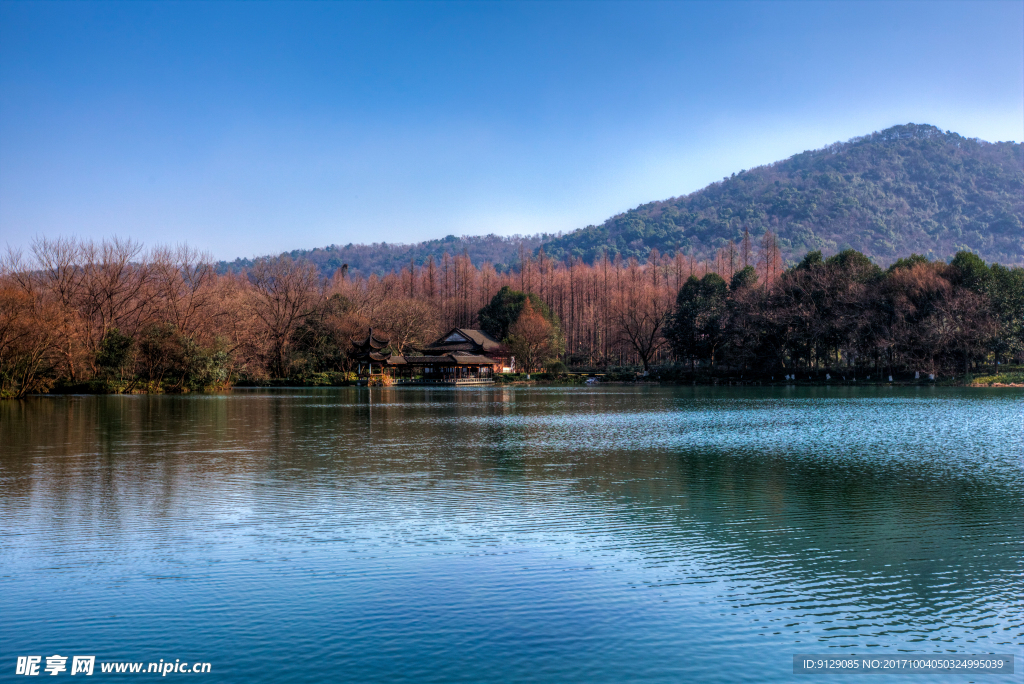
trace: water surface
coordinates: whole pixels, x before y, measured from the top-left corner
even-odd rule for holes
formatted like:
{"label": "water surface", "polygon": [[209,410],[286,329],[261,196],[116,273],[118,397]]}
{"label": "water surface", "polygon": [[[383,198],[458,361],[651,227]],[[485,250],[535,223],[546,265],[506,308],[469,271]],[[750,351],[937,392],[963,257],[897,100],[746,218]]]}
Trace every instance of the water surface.
{"label": "water surface", "polygon": [[[424,388],[243,391],[213,396],[50,397],[0,404],[0,591],[3,595],[0,677],[12,679],[16,655],[95,654],[99,661],[205,660],[213,665],[207,682],[644,682],[809,681],[792,673],[793,653],[1021,653],[1024,648],[1024,479],[1020,390],[849,388],[759,389],[617,387],[559,389]],[[914,675],[909,681],[1010,681],[1015,677]]]}

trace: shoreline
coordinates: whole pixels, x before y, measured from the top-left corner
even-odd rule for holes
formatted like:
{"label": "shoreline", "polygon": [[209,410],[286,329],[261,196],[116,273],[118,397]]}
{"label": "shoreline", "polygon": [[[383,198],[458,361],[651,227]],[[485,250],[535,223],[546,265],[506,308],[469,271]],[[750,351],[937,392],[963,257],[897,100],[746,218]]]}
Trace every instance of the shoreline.
{"label": "shoreline", "polygon": [[[740,387],[763,388],[804,387],[919,387],[944,387],[986,389],[992,388],[1007,389],[1024,389],[1024,383],[1008,383],[998,382],[984,383],[947,380],[933,381],[878,381],[806,380],[784,381],[742,381],[732,380],[683,382],[653,379],[649,380],[604,380],[594,383],[553,379],[512,380],[471,386],[496,388],[511,387],[586,387],[639,385],[675,387]],[[334,384],[315,384],[281,381],[262,384],[246,383],[217,389],[184,391],[154,391],[148,388],[137,388],[127,392],[108,391],[84,385],[56,388],[48,392],[30,394],[31,397],[81,396],[124,396],[157,395],[178,396],[195,395],[206,396],[239,390],[296,389],[318,389],[359,388],[364,386],[354,382]],[[464,386],[410,384],[390,386],[382,389],[413,388],[452,389],[464,389]]]}

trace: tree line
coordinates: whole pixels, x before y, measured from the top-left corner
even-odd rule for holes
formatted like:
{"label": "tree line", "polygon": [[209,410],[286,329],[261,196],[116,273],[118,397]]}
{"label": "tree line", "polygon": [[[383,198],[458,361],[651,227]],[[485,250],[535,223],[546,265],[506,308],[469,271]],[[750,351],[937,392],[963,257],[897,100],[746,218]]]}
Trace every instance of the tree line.
{"label": "tree line", "polygon": [[521,247],[516,267],[499,272],[489,261],[476,267],[467,253],[413,261],[382,276],[350,274],[344,265],[324,277],[311,262],[286,256],[257,260],[239,273],[218,273],[213,258],[189,246],[146,248],[131,240],[39,239],[26,254],[9,252],[0,265],[0,391],[6,398],[65,387],[98,391],[193,391],[285,379],[311,384],[336,382],[352,370],[351,342],[373,327],[395,354],[408,353],[454,327],[486,329],[509,345],[527,371],[556,362],[579,368],[672,366],[696,373],[781,373],[789,369],[918,369],[935,373],[956,373],[985,360],[1020,361],[1024,348],[1024,269],[987,264],[970,252],[961,252],[948,264],[913,255],[883,270],[852,249],[828,258],[811,251],[793,268],[784,268],[775,236],[768,231],[755,242],[748,235],[721,248],[714,259],[698,261],[691,254],[650,252],[644,260],[604,254],[591,264],[573,257],[558,261]]}

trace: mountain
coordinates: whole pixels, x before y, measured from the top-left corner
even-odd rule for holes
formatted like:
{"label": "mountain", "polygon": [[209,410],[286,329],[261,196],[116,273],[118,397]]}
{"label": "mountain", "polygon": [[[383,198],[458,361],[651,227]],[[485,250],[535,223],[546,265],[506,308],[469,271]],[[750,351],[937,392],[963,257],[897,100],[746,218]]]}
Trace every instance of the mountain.
{"label": "mountain", "polygon": [[[484,236],[453,236],[411,244],[394,243],[350,244],[343,246],[334,245],[310,250],[295,250],[283,253],[296,259],[307,259],[313,262],[323,275],[330,275],[346,264],[352,274],[368,275],[372,273],[382,274],[408,266],[412,260],[418,265],[424,264],[432,256],[439,264],[445,253],[453,256],[466,254],[476,266],[489,260],[500,273],[518,262],[520,247],[527,253],[534,253],[548,239],[555,237],[541,234],[529,236],[500,236],[491,234]],[[222,272],[243,270],[252,265],[252,260],[239,258],[231,262],[220,262],[218,270]]]}
{"label": "mountain", "polygon": [[690,195],[649,203],[611,218],[599,226],[590,226],[545,242],[544,251],[554,259],[574,255],[590,261],[605,251],[643,258],[652,247],[664,253],[682,249],[707,258],[727,242],[740,240],[746,227],[755,240],[768,229],[777,234],[784,258],[792,262],[811,249],[832,253],[848,248],[856,249],[884,264],[914,252],[933,258],[946,258],[963,249],[974,251],[987,260],[1008,264],[1024,264],[1024,145],[1010,142],[990,143],[942,131],[933,126],[908,124],[799,154],[767,166],[739,172]]}
{"label": "mountain", "polygon": [[[766,166],[742,171],[691,194],[646,204],[593,225],[562,235],[449,237],[410,245],[381,243],[292,251],[290,256],[310,258],[326,275],[346,263],[354,273],[381,273],[444,255],[467,254],[476,265],[489,260],[501,271],[518,263],[520,247],[534,254],[542,247],[548,256],[560,260],[573,256],[591,262],[605,252],[644,259],[653,247],[664,253],[681,250],[702,259],[711,257],[723,245],[741,240],[746,228],[755,242],[769,230],[777,235],[783,258],[792,264],[811,249],[829,254],[852,247],[884,265],[915,252],[933,259],[946,259],[959,250],[971,250],[986,260],[1011,265],[1024,264],[1024,144],[1009,142],[989,143],[926,125],[907,124],[800,154]],[[252,261],[221,262],[221,270],[239,270]]]}

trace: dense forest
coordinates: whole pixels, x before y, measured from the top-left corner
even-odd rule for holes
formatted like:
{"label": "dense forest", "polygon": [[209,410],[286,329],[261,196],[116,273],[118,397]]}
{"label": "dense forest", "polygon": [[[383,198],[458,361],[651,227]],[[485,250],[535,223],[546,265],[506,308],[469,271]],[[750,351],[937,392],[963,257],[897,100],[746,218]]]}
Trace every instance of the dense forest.
{"label": "dense forest", "polygon": [[777,238],[769,231],[755,241],[748,234],[718,250],[714,260],[651,249],[643,260],[604,253],[593,263],[524,253],[519,268],[499,271],[489,261],[477,267],[467,255],[447,255],[378,275],[361,276],[341,268],[324,277],[312,262],[287,256],[257,260],[238,273],[218,273],[213,260],[188,247],[146,249],[132,241],[37,240],[29,254],[9,253],[0,265],[0,395],[11,398],[49,390],[119,392],[182,392],[221,388],[241,383],[337,384],[351,380],[353,338],[364,337],[370,325],[395,354],[409,353],[453,327],[485,327],[515,351],[524,369],[602,369],[610,373],[648,373],[677,380],[712,381],[722,378],[767,381],[802,372],[853,380],[875,374],[914,372],[946,376],[968,372],[980,364],[1021,362],[1024,354],[1024,268],[988,264],[971,252],[959,252],[950,263],[917,255],[897,260],[885,271],[861,253],[847,249],[827,258],[812,250],[792,268],[784,267]]}
{"label": "dense forest", "polygon": [[[885,266],[904,254],[919,253],[933,260],[947,260],[959,251],[973,251],[989,262],[1024,265],[1024,145],[1010,142],[990,143],[942,131],[933,126],[907,124],[799,155],[764,167],[742,171],[687,196],[645,204],[595,225],[562,235],[451,237],[410,245],[380,243],[293,251],[291,258],[311,260],[325,276],[346,264],[355,273],[381,275],[411,262],[422,266],[430,256],[439,261],[443,253],[467,255],[477,267],[489,260],[499,272],[518,266],[521,250],[562,260],[572,256],[592,265],[605,254],[645,260],[652,248],[664,253],[680,251],[699,260],[710,259],[722,248],[741,239],[745,231],[758,241],[768,230],[777,236],[783,262],[794,265],[808,250],[832,253],[854,248]],[[220,271],[238,271],[251,265],[250,259],[219,264]]]}

